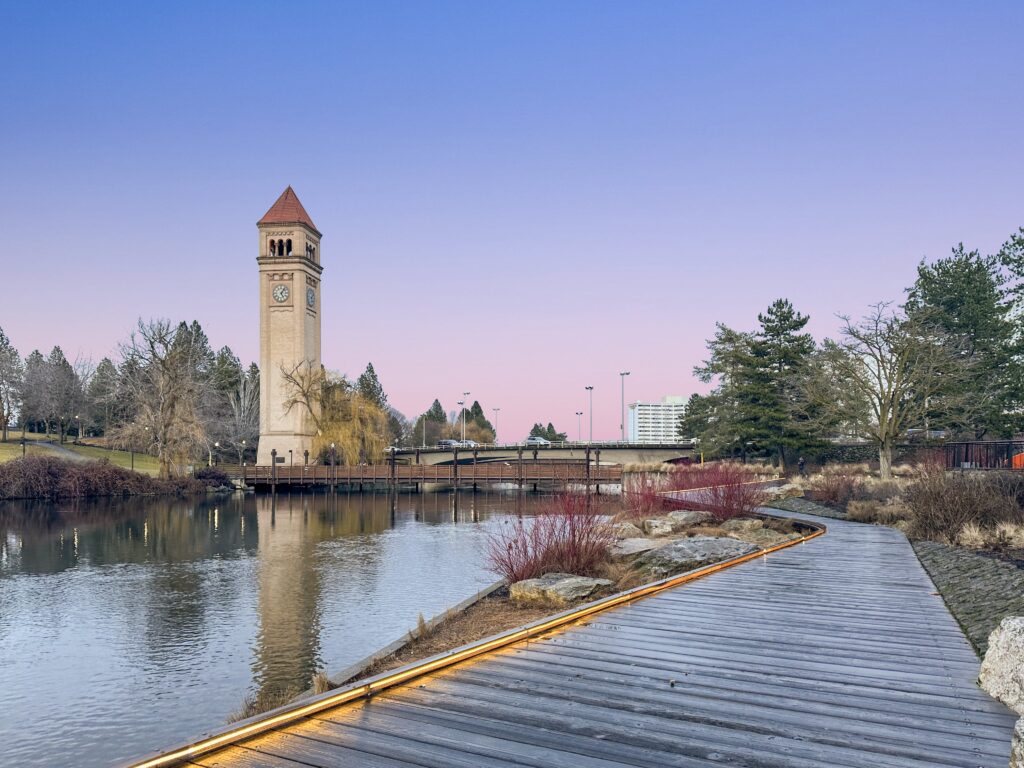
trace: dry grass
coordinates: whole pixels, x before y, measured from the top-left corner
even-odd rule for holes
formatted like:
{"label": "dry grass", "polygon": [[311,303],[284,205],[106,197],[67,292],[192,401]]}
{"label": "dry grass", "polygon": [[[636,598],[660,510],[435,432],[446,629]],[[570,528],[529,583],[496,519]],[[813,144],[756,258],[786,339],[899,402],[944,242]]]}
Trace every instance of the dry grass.
{"label": "dry grass", "polygon": [[[423,637],[417,637],[397,652],[376,662],[357,677],[361,678],[379,674],[487,637],[531,622],[549,615],[553,612],[552,607],[533,604],[526,606],[514,603],[506,598],[493,597],[482,600],[460,613],[443,621]],[[340,686],[352,680],[340,681]]]}
{"label": "dry grass", "polygon": [[333,689],[335,687],[325,671],[321,670],[315,674],[312,683],[314,694],[321,694]]}
{"label": "dry grass", "polygon": [[966,523],[957,536],[956,543],[964,547],[974,549],[981,549],[985,547],[987,542],[987,538],[984,531],[976,523]]}
{"label": "dry grass", "polygon": [[847,519],[856,522],[894,526],[909,519],[911,512],[900,500],[893,498],[886,501],[870,500],[852,500],[848,503],[846,511]]}
{"label": "dry grass", "polygon": [[229,715],[227,722],[232,723],[252,717],[289,703],[303,692],[297,688],[291,688],[283,689],[271,688],[247,695],[243,701],[241,708]]}

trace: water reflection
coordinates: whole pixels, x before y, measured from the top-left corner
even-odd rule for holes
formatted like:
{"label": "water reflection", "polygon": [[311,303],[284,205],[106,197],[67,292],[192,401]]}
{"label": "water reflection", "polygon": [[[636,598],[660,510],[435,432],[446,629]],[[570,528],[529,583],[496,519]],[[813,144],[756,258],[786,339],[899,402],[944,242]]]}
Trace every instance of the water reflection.
{"label": "water reflection", "polygon": [[[5,762],[21,765],[66,764],[70,753],[76,765],[107,765],[189,737],[224,721],[246,695],[307,688],[318,668],[339,669],[405,633],[420,614],[435,615],[495,579],[483,566],[483,531],[502,515],[531,512],[537,499],[512,495],[337,495],[319,494],[93,501],[58,505],[31,503],[0,503],[0,724],[0,743],[5,744]],[[48,724],[45,744],[31,734],[40,721]]]}

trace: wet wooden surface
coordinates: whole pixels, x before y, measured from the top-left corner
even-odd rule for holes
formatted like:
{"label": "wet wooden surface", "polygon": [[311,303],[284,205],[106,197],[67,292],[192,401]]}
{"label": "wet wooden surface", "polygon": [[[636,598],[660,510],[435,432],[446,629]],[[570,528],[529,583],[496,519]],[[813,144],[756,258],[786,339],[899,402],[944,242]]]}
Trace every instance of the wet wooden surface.
{"label": "wet wooden surface", "polygon": [[979,662],[903,536],[891,529],[828,520],[828,535],[598,615],[583,624],[526,642],[378,695],[373,700],[337,708],[198,760],[192,765],[279,768],[342,766],[588,767],[637,766],[804,768],[823,766],[878,768],[1006,768],[1015,716],[976,687]]}

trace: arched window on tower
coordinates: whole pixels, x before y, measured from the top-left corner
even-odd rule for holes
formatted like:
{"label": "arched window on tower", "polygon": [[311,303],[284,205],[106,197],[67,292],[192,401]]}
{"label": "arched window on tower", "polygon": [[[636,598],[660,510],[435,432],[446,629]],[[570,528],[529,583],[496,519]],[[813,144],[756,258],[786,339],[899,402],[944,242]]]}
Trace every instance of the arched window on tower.
{"label": "arched window on tower", "polygon": [[290,238],[286,242],[286,253],[288,256],[292,255],[292,242]]}
{"label": "arched window on tower", "polygon": [[272,238],[269,242],[269,252],[271,256],[276,256],[277,251],[276,247],[276,243]]}
{"label": "arched window on tower", "polygon": [[277,253],[280,257],[284,255],[284,245],[283,240],[278,239],[277,244]]}

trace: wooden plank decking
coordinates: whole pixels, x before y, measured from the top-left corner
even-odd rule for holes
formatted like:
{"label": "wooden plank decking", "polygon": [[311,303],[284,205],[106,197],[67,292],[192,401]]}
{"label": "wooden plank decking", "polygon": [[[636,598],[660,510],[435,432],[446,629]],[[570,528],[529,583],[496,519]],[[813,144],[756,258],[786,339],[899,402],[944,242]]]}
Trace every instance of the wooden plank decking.
{"label": "wooden plank decking", "polygon": [[291,768],[299,766],[462,766],[466,768],[662,766],[705,768],[712,766],[914,768],[942,766],[1006,768],[1014,715],[976,688],[979,662],[902,535],[890,529],[829,520],[828,535],[604,613],[580,625],[529,641],[381,694],[368,701],[337,708],[195,761],[192,765]]}

